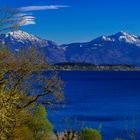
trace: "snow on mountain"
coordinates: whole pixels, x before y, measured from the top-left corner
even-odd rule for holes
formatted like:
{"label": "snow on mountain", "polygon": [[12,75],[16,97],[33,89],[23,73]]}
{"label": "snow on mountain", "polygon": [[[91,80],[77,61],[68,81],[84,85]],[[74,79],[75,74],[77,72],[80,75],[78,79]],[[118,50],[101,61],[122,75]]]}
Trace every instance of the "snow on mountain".
{"label": "snow on mountain", "polygon": [[43,39],[19,30],[20,31],[11,32],[4,34],[0,35],[0,42],[8,46],[10,46],[11,50],[16,51],[23,47],[29,47],[36,46],[38,50],[39,51],[43,52],[48,59],[49,60],[54,63],[63,62],[84,62],[91,63],[99,65],[100,64],[118,65],[122,64],[133,65],[139,65],[140,67],[140,37],[123,32],[119,32],[113,35],[107,36],[102,36],[88,42],[80,43],[76,43],[66,44],[58,46],[55,42],[48,40]]}
{"label": "snow on mountain", "polygon": [[44,39],[42,39],[33,35],[20,30],[12,32],[5,33],[7,34],[3,34],[0,36],[0,40],[2,40],[3,44],[9,45],[8,44],[8,43],[13,46],[15,47],[30,46],[35,45],[36,47],[40,47],[53,46],[57,46],[57,44],[55,42],[46,40]]}
{"label": "snow on mountain", "polygon": [[121,31],[121,32],[116,33],[116,34],[109,36],[102,36],[93,40],[92,39],[92,43],[96,42],[97,43],[103,43],[106,42],[104,43],[110,42],[111,44],[111,42],[116,44],[119,43],[119,44],[123,43],[135,45],[140,46],[140,38],[138,36],[132,35],[126,33]]}
{"label": "snow on mountain", "polygon": [[85,62],[97,64],[107,64],[116,65],[121,64],[136,65],[140,65],[140,37],[133,35],[128,34],[124,32],[119,32],[115,34],[108,36],[102,36],[95,39],[89,42],[81,43],[74,43],[63,45],[62,46],[64,49],[66,45],[66,49],[65,54],[66,56],[66,60],[69,62]]}
{"label": "snow on mountain", "polygon": [[40,51],[47,57],[49,61],[53,62],[57,62],[57,60],[64,61],[65,61],[64,52],[63,54],[63,49],[58,47],[58,45],[53,41],[42,39],[26,32],[19,30],[18,31],[10,32],[9,32],[5,34],[0,35],[0,42],[5,45],[10,47],[12,51],[17,51],[22,48],[29,47],[33,47],[33,46],[37,48]]}
{"label": "snow on mountain", "polygon": [[109,37],[112,38],[115,40],[117,40],[117,39],[121,42],[129,43],[132,44],[140,46],[140,41],[139,37],[138,37],[134,35],[130,35],[124,32],[119,32],[114,35]]}
{"label": "snow on mountain", "polygon": [[9,36],[16,40],[18,40],[19,42],[22,41],[20,42],[27,41],[40,41],[39,38],[36,37],[23,31],[19,30],[18,31],[10,32],[6,34],[6,37],[10,37]]}

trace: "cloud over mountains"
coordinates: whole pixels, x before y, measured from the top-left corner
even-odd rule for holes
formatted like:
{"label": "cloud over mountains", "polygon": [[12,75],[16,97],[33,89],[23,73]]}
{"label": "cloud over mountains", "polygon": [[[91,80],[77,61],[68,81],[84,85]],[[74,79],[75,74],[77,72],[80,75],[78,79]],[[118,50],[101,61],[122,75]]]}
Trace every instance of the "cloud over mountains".
{"label": "cloud over mountains", "polygon": [[51,10],[57,10],[63,8],[70,7],[66,5],[47,5],[45,6],[29,6],[17,8],[17,9],[20,13],[16,15],[17,17],[17,18],[21,19],[19,24],[20,26],[31,25],[36,24],[35,19],[37,18],[31,13],[28,12],[32,12],[36,11]]}
{"label": "cloud over mountains", "polygon": [[21,11],[24,12],[34,11],[45,10],[57,10],[61,8],[65,8],[69,6],[65,5],[49,5],[47,6],[29,6],[17,8]]}

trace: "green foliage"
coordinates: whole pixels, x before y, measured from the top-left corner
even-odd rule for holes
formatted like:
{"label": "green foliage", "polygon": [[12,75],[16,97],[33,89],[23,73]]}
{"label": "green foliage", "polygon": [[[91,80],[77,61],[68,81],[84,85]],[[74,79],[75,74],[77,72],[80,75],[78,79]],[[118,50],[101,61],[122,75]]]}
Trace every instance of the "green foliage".
{"label": "green foliage", "polygon": [[[16,125],[19,124],[18,128],[22,126],[24,131],[22,133],[28,128],[34,132],[38,135],[43,133],[45,136],[46,130],[46,125],[48,129],[48,132],[51,127],[51,126],[48,121],[44,120],[46,119],[46,114],[45,109],[39,105],[39,107],[38,104],[39,102],[43,104],[49,105],[53,105],[53,104],[58,102],[63,98],[62,93],[62,86],[61,88],[62,83],[60,79],[59,79],[55,73],[54,75],[52,71],[48,77],[44,77],[43,75],[39,74],[37,74],[33,79],[32,76],[36,71],[41,71],[42,69],[42,64],[46,63],[41,61],[44,61],[36,54],[34,49],[29,50],[24,51],[17,54],[12,53],[12,52],[4,47],[3,47],[1,48],[0,49],[0,139],[5,140],[5,139],[12,140],[13,140],[13,132],[16,128]],[[42,92],[36,94],[36,87],[32,85],[34,84],[32,83],[38,83],[38,86]],[[23,116],[19,117],[22,112],[26,117],[22,121],[21,117]],[[31,86],[34,93],[30,94],[29,95]],[[46,96],[45,100],[40,100],[45,96]],[[37,108],[34,109],[33,107],[37,107]],[[25,124],[25,122],[29,122]],[[32,129],[30,129],[31,127],[32,125]]]}
{"label": "green foliage", "polygon": [[79,140],[101,140],[101,134],[96,130],[94,130],[90,128],[85,128],[81,130],[79,134]]}
{"label": "green foliage", "polygon": [[[3,44],[0,40],[0,140],[45,140],[49,140],[50,134],[52,127],[50,123],[46,118],[46,112],[44,107],[40,105],[38,107],[38,103],[49,105],[55,104],[62,100],[63,97],[62,92],[62,81],[58,78],[56,73],[50,72],[49,76],[45,77],[37,72],[44,70],[42,66],[46,66],[45,68],[50,65],[44,61],[43,55],[36,52],[34,47],[27,49],[27,46],[18,52],[13,53],[12,51],[3,45]],[[0,34],[4,33],[9,31],[18,29],[23,23],[25,19],[21,16],[17,16],[19,11],[12,9],[9,7],[0,8]],[[32,83],[38,83],[38,88],[39,86],[41,92],[37,93],[36,88]],[[30,94],[31,86],[34,93]],[[46,100],[41,100],[45,95],[48,98],[43,98]],[[32,77],[36,71],[36,76]],[[9,46],[10,48],[10,43]]]}
{"label": "green foliage", "polygon": [[47,140],[49,140],[51,138],[52,126],[50,122],[46,119],[47,115],[46,117],[46,111],[44,106],[40,105],[35,109],[35,110],[33,114],[33,117],[31,118],[30,119],[29,127],[32,132],[34,136],[35,140],[43,140],[47,138]]}
{"label": "green foliage", "polygon": [[16,128],[14,131],[13,140],[35,140],[29,128],[25,126],[21,126],[23,127]]}
{"label": "green foliage", "polygon": [[20,98],[20,94],[16,93],[12,95],[11,94],[10,92],[6,93],[1,89],[0,94],[0,139],[3,140],[7,139],[9,140],[13,139],[13,136],[12,136],[14,128],[15,128],[16,123],[16,119],[19,113],[19,109],[18,111],[15,105],[15,104],[19,102]]}
{"label": "green foliage", "polygon": [[13,139],[16,140],[46,140],[46,139],[49,140],[51,139],[52,126],[50,122],[48,120],[46,115],[46,111],[44,106],[40,105],[36,107],[35,108],[31,114],[29,111],[24,111],[20,112],[19,117],[17,119],[17,124],[14,130],[14,134]]}

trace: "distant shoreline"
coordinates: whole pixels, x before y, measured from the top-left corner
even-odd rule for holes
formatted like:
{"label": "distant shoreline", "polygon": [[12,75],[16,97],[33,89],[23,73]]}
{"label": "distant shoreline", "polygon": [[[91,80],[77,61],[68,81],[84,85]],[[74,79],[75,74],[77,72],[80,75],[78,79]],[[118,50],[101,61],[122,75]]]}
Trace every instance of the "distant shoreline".
{"label": "distant shoreline", "polygon": [[128,65],[121,65],[123,64],[117,65],[98,65],[87,63],[70,63],[65,62],[63,63],[59,63],[52,65],[53,69],[57,70],[72,71],[70,70],[81,71],[140,71],[140,67],[136,66]]}

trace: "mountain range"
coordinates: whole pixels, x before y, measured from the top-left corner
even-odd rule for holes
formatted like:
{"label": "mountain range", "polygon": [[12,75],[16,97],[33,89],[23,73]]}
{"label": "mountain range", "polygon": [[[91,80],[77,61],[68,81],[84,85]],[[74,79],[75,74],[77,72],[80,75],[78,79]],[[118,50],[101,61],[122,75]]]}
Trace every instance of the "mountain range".
{"label": "mountain range", "polygon": [[3,34],[0,35],[0,42],[5,45],[11,47],[9,48],[13,51],[19,51],[20,48],[25,47],[29,47],[36,46],[38,51],[43,52],[47,59],[53,63],[70,62],[91,63],[91,64],[100,65],[131,65],[140,66],[140,38],[139,36],[131,35],[122,31],[110,36],[101,36],[88,42],[80,43],[75,43],[58,45],[53,41],[40,38],[23,31],[19,30],[18,31],[10,32]]}

